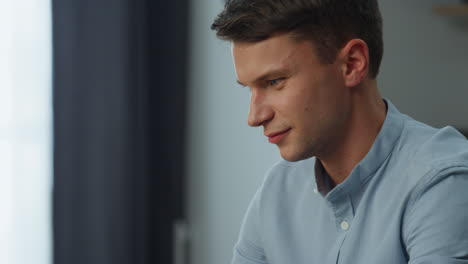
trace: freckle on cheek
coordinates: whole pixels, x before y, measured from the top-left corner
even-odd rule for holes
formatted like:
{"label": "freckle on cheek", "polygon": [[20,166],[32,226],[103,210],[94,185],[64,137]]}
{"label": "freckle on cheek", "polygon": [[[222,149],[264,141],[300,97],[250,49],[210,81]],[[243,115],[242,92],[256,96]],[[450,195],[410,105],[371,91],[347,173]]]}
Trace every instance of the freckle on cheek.
{"label": "freckle on cheek", "polygon": [[309,108],[307,106],[305,109],[305,112],[308,112],[309,110]]}

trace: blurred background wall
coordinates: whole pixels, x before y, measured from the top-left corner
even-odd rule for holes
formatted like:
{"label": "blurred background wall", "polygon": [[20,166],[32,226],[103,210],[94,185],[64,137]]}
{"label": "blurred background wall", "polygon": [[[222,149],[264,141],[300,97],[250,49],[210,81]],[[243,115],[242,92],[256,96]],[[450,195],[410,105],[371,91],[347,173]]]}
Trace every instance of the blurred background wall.
{"label": "blurred background wall", "polygon": [[[242,218],[250,200],[263,178],[265,171],[280,157],[276,148],[267,142],[260,128],[249,128],[246,123],[249,101],[249,90],[236,84],[229,43],[217,40],[209,28],[213,19],[222,8],[223,1],[198,0],[192,1],[190,31],[190,51],[188,131],[187,171],[188,183],[188,215],[191,228],[191,264],[209,264],[226,263],[230,260]],[[435,15],[432,10],[435,4],[447,3],[455,1],[419,0],[379,0],[384,21],[384,31],[385,53],[378,82],[383,96],[391,101],[404,113],[435,126],[451,125],[464,129],[468,128],[468,105],[465,100],[468,96],[468,17],[451,17]]]}

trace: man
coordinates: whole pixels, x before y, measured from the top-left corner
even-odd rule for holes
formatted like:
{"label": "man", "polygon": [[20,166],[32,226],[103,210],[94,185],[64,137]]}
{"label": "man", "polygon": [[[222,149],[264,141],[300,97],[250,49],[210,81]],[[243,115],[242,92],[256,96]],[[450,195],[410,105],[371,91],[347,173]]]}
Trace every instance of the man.
{"label": "man", "polygon": [[233,58],[239,84],[251,88],[251,99],[248,123],[252,126],[262,126],[269,141],[277,145],[283,160],[272,167],[248,208],[234,252],[232,263],[241,264],[275,263],[280,264],[377,263],[381,264],[468,263],[468,144],[465,138],[453,128],[436,129],[416,121],[398,111],[393,104],[379,95],[376,79],[383,52],[382,21],[376,0],[360,1],[332,0],[230,0],[211,26],[220,38],[231,41]]}

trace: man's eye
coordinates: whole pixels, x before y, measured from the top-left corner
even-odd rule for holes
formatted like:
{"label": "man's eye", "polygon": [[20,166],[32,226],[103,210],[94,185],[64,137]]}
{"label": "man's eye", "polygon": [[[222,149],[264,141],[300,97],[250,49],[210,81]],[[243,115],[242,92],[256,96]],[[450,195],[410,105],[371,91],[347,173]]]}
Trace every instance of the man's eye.
{"label": "man's eye", "polygon": [[268,85],[271,86],[275,86],[282,82],[285,78],[276,78],[278,79],[268,80]]}

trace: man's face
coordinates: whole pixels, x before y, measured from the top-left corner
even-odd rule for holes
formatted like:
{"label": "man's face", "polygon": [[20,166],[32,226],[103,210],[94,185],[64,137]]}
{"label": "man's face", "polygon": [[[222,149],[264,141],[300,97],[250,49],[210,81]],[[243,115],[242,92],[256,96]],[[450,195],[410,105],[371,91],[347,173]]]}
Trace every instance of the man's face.
{"label": "man's face", "polygon": [[234,42],[232,46],[232,53],[238,81],[242,85],[250,87],[251,91],[251,98],[248,122],[250,126],[263,126],[265,135],[271,143],[278,144],[281,156],[288,161],[296,161],[323,154],[336,145],[344,131],[350,115],[349,91],[344,84],[343,77],[343,68],[338,59],[334,64],[320,64],[312,41],[296,41],[292,39],[290,34],[281,34],[256,43]]}

